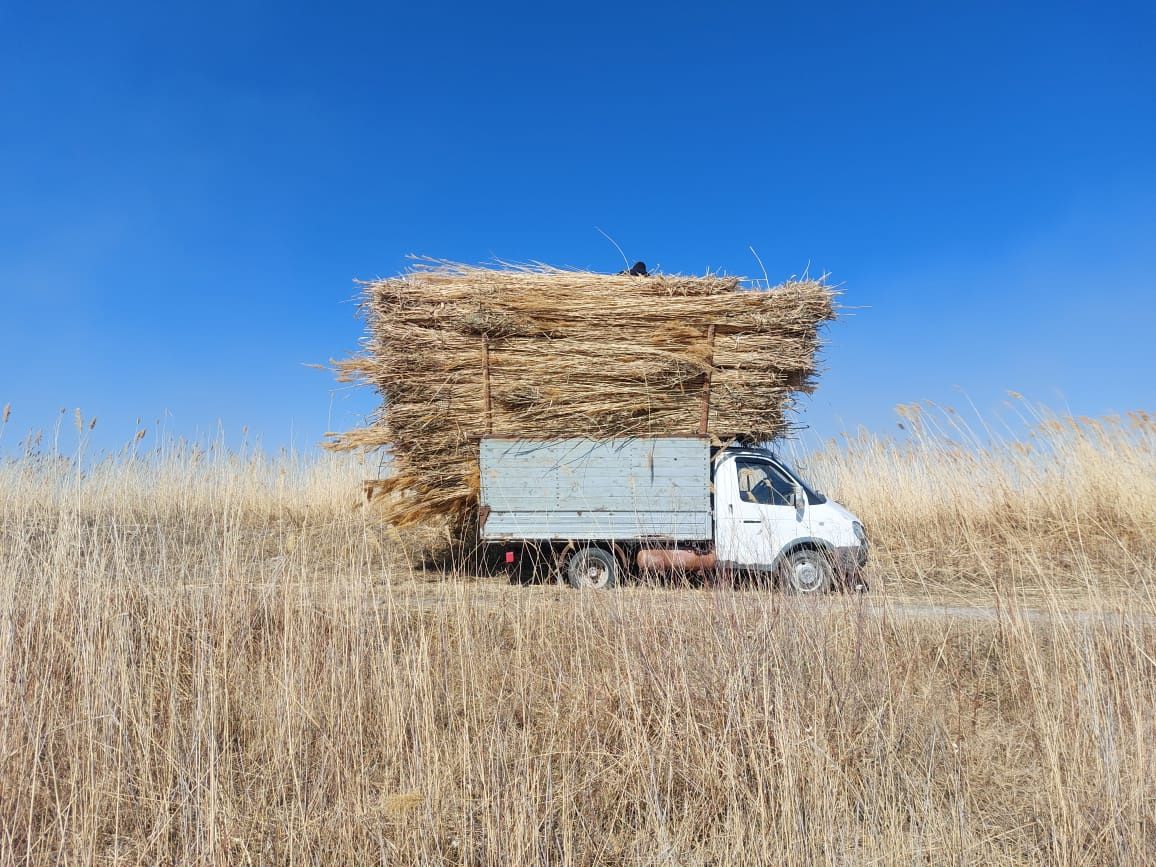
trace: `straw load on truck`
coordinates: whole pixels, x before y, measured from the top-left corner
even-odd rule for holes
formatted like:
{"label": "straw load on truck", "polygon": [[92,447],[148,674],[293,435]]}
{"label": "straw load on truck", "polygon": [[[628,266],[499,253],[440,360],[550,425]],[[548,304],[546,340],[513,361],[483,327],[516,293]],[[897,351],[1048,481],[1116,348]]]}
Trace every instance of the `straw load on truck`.
{"label": "straw load on truck", "polygon": [[534,265],[487,268],[427,260],[397,277],[363,283],[363,309],[370,330],[361,355],[338,364],[341,379],[373,385],[383,402],[366,427],[330,435],[327,445],[337,450],[388,447],[392,474],[379,484],[384,517],[399,528],[439,516],[466,527],[475,513],[479,493],[478,442],[485,435],[538,439],[581,436],[595,439],[708,433],[721,441],[765,442],[789,431],[788,411],[796,395],[813,391],[820,325],[834,318],[834,290],[821,280],[793,279],[773,288],[751,289],[738,276],[612,275]]}

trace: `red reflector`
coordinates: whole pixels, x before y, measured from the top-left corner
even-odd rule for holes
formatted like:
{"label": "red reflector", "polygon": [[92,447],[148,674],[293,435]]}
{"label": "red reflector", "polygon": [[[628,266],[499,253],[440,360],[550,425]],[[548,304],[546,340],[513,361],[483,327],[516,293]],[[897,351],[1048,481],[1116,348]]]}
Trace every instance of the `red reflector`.
{"label": "red reflector", "polygon": [[506,551],[505,554],[505,562],[508,564],[513,564],[515,561],[515,555],[513,551]]}

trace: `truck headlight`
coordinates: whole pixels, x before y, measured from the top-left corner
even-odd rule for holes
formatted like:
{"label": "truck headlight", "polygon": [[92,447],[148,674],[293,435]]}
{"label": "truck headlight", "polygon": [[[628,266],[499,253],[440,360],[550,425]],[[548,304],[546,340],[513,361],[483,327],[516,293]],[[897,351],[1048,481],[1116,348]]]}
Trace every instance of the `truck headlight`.
{"label": "truck headlight", "polygon": [[867,545],[867,536],[861,523],[855,520],[852,525],[852,529],[855,537],[858,541],[860,545]]}

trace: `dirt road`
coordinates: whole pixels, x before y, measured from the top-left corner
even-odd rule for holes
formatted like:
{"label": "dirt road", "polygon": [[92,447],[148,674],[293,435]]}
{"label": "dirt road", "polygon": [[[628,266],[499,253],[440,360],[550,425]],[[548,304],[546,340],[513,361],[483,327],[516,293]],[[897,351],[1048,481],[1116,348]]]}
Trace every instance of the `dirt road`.
{"label": "dirt road", "polygon": [[630,587],[607,591],[577,591],[555,586],[520,587],[484,579],[476,581],[453,581],[409,582],[392,587],[381,599],[381,603],[448,613],[462,604],[498,611],[519,612],[576,604],[589,604],[625,614],[640,608],[657,609],[673,613],[694,610],[775,611],[786,614],[862,617],[883,621],[958,621],[962,623],[1017,623],[1029,625],[1068,624],[1079,627],[1156,627],[1156,613],[1151,605],[1138,604],[1125,608],[1085,597],[1038,599],[1032,604],[1002,600],[947,601],[928,596],[903,595],[874,592],[863,594],[834,594],[817,598],[799,598],[776,592],[688,589],[657,587]]}

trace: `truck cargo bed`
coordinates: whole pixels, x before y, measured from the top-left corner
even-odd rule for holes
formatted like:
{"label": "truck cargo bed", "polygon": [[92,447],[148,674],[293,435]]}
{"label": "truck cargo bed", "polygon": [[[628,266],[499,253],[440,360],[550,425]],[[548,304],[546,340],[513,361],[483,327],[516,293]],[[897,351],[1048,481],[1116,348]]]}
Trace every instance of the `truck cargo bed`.
{"label": "truck cargo bed", "polygon": [[712,539],[710,479],[710,442],[706,437],[630,438],[601,441],[579,438],[538,441],[485,437],[480,446],[481,538],[491,540],[620,540],[656,538],[685,541],[704,541]]}

